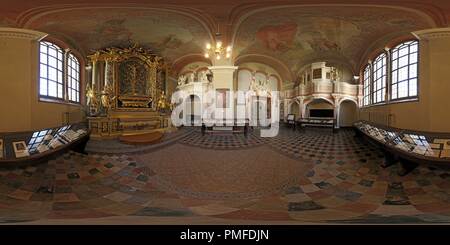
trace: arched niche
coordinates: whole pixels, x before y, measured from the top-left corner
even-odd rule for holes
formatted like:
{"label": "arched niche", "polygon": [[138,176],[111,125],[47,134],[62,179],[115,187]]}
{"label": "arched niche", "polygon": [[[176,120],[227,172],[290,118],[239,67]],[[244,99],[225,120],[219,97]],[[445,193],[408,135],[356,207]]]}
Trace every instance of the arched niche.
{"label": "arched niche", "polygon": [[279,86],[279,81],[278,77],[274,76],[275,75],[270,75],[269,78],[268,89],[271,91],[279,91],[279,89],[278,84]]}
{"label": "arched niche", "polygon": [[305,116],[308,117],[334,117],[334,106],[331,102],[326,99],[320,98],[316,98],[306,104],[305,111]]}
{"label": "arched niche", "polygon": [[288,114],[294,114],[296,119],[300,118],[301,116],[301,109],[299,103],[296,101],[292,102],[289,106],[290,106],[288,110]]}
{"label": "arched niche", "polygon": [[342,127],[351,127],[353,124],[357,119],[357,105],[354,101],[350,100],[345,100],[340,103],[339,110],[339,126]]}
{"label": "arched niche", "polygon": [[250,85],[252,78],[252,74],[250,70],[246,69],[240,69],[238,72],[238,81],[237,85],[238,91],[248,91],[250,87]]}

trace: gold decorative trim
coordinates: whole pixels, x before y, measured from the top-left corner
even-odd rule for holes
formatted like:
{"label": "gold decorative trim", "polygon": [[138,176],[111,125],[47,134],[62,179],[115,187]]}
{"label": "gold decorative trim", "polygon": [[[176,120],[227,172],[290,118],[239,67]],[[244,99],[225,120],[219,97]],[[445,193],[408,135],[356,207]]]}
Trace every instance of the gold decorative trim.
{"label": "gold decorative trim", "polygon": [[[87,57],[92,62],[94,67],[99,62],[104,65],[105,73],[104,81],[99,81],[106,87],[111,88],[111,91],[104,91],[104,95],[111,98],[111,109],[114,111],[156,111],[156,104],[159,100],[164,87],[165,81],[158,81],[158,73],[166,70],[167,66],[164,62],[163,58],[153,53],[151,50],[140,47],[135,44],[128,48],[122,48],[112,47],[96,51]],[[128,73],[119,72],[121,64],[137,59],[145,68],[148,73],[144,79],[147,86],[145,93],[135,93],[134,88],[132,93],[123,94],[120,90],[120,84],[124,82],[120,75]],[[129,73],[132,76],[136,73],[131,70]],[[132,78],[133,81],[137,78]],[[152,102],[150,107],[150,102]]]}

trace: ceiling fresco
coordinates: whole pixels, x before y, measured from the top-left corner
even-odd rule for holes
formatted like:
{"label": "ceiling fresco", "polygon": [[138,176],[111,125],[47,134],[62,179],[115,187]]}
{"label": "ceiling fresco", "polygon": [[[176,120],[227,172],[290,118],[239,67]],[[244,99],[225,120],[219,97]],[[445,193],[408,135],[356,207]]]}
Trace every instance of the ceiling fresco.
{"label": "ceiling fresco", "polygon": [[136,43],[150,49],[170,61],[187,54],[194,53],[202,53],[203,44],[209,39],[208,33],[202,25],[194,19],[179,13],[167,12],[161,10],[137,9],[98,8],[96,9],[78,9],[61,11],[45,15],[31,21],[27,26],[28,28],[35,29],[59,36],[65,36],[70,42],[74,42],[87,53],[107,47],[126,47]]}
{"label": "ceiling fresco", "polygon": [[385,41],[417,30],[438,27],[447,27],[450,22],[450,0],[359,0],[285,0],[281,1],[269,0],[135,0],[41,0],[37,1],[19,0],[2,0],[0,11],[0,27],[10,27],[27,28],[45,32],[79,50],[84,56],[95,50],[112,46],[124,47],[136,43],[152,50],[173,64],[174,74],[180,71],[184,64],[205,60],[202,56],[205,43],[210,41],[216,30],[220,28],[223,40],[232,42],[235,65],[244,62],[258,62],[270,65],[278,71],[284,80],[294,80],[297,73],[303,66],[316,61],[330,61],[343,64],[356,70],[372,46],[383,45]]}
{"label": "ceiling fresco", "polygon": [[278,58],[294,71],[300,69],[304,64],[318,59],[337,58],[348,61],[353,65],[359,61],[359,56],[364,52],[368,45],[381,37],[394,33],[406,33],[417,30],[431,27],[430,22],[414,13],[396,9],[374,7],[370,8],[362,7],[341,7],[323,6],[321,7],[295,7],[272,9],[251,15],[241,23],[235,38],[234,47],[236,56],[248,54],[263,54]]}

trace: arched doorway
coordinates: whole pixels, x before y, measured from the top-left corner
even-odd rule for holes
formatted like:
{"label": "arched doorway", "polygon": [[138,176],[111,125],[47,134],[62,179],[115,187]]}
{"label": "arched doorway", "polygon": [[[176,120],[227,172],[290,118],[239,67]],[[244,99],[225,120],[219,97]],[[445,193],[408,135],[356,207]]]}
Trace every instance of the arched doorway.
{"label": "arched doorway", "polygon": [[292,103],[291,103],[290,107],[289,114],[293,114],[295,115],[295,119],[297,119],[301,117],[300,107],[298,102],[296,101]]}
{"label": "arched doorway", "polygon": [[357,105],[354,101],[350,100],[345,100],[340,103],[339,110],[339,126],[342,127],[349,127],[353,125],[357,118]]}
{"label": "arched doorway", "polygon": [[318,98],[317,99],[313,99],[311,102],[307,103],[305,110],[305,116],[308,117],[320,117],[333,118],[334,116],[334,105],[329,101],[324,99]]}
{"label": "arched doorway", "polygon": [[185,105],[185,125],[192,126],[196,125],[200,125],[201,123],[202,107],[200,97],[196,95],[191,95],[186,98]]}

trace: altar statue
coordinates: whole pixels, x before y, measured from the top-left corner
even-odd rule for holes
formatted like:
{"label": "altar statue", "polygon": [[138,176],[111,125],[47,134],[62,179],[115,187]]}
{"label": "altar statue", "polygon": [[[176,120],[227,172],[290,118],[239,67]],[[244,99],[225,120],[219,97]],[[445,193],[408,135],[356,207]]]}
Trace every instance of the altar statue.
{"label": "altar statue", "polygon": [[159,99],[157,103],[157,110],[162,111],[164,111],[167,107],[167,99],[164,91],[161,91],[161,94]]}
{"label": "altar statue", "polygon": [[88,84],[86,90],[86,99],[87,99],[86,103],[88,107],[89,115],[94,115],[98,112],[99,108],[99,106],[96,93],[95,92],[94,87]]}
{"label": "altar statue", "polygon": [[96,106],[97,104],[97,100],[95,94],[95,90],[88,84],[86,88],[86,97],[87,99],[86,104],[89,106]]}
{"label": "altar statue", "polygon": [[106,113],[111,109],[112,105],[112,103],[116,97],[112,95],[114,95],[112,87],[108,84],[106,84],[101,94],[101,102],[102,106],[105,110],[105,114]]}

